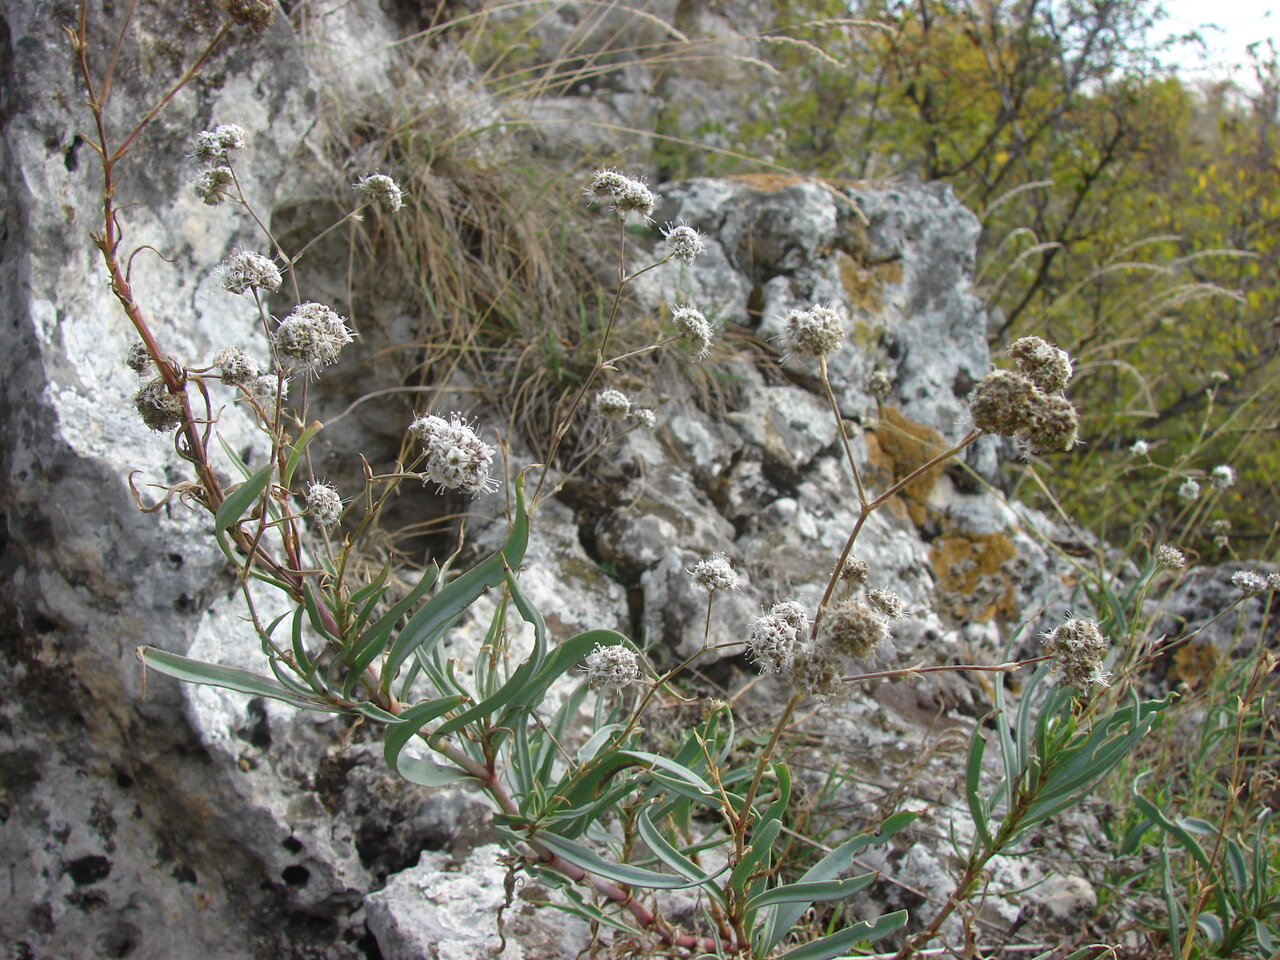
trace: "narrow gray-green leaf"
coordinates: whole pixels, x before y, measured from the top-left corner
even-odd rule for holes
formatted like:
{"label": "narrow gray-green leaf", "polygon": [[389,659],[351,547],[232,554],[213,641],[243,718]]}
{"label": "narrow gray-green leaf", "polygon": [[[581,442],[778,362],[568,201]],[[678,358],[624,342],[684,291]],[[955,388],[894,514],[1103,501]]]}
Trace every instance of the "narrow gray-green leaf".
{"label": "narrow gray-green leaf", "polygon": [[783,903],[802,903],[805,909],[812,903],[843,899],[863,889],[876,879],[878,874],[874,872],[842,880],[792,883],[777,887],[759,894],[748,901],[745,908],[748,913],[761,908]]}
{"label": "narrow gray-green leaf", "polygon": [[323,712],[341,712],[341,707],[299,695],[276,681],[240,668],[212,664],[178,655],[152,647],[144,646],[138,648],[138,656],[146,666],[159,672],[183,681],[219,687],[250,695],[274,699],[302,709]]}
{"label": "narrow gray-green leaf", "polygon": [[238,522],[258,499],[269,482],[274,469],[274,463],[269,461],[228,496],[224,500],[215,513],[215,530],[219,531],[228,529]]}
{"label": "narrow gray-green leaf", "polygon": [[903,910],[879,917],[876,921],[862,921],[826,937],[816,940],[783,954],[780,960],[828,960],[849,952],[858,942],[878,940],[902,928],[907,920],[907,911]]}
{"label": "narrow gray-green leaf", "polygon": [[591,874],[617,883],[652,889],[684,889],[696,886],[705,881],[691,881],[686,878],[664,874],[625,864],[612,863],[604,860],[590,848],[552,833],[538,833],[529,839],[570,863]]}

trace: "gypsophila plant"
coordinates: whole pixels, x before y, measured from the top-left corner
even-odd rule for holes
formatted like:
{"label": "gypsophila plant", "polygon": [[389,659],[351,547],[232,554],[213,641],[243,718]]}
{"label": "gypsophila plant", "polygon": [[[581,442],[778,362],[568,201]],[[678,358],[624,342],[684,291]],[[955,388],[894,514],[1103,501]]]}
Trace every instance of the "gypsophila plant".
{"label": "gypsophila plant", "polygon": [[[1074,618],[1047,633],[1036,657],[992,666],[942,663],[849,674],[885,651],[906,604],[888,587],[865,588],[882,571],[851,553],[869,518],[920,476],[962,452],[984,433],[1009,434],[1040,455],[1071,448],[1079,427],[1075,409],[1062,394],[1073,369],[1067,353],[1034,337],[1019,340],[1012,352],[1020,372],[994,371],[970,396],[974,429],[880,491],[869,490],[830,383],[827,360],[844,343],[844,304],[816,305],[785,317],[785,352],[815,364],[839,436],[856,516],[815,607],[782,598],[726,645],[709,642],[715,599],[740,587],[741,577],[722,553],[697,562],[686,586],[708,598],[702,647],[664,671],[644,649],[610,628],[555,637],[519,583],[535,510],[583,460],[547,484],[576,425],[605,445],[631,429],[654,427],[657,415],[599,379],[641,353],[683,341],[699,361],[709,358],[712,326],[691,303],[674,310],[675,336],[614,357],[609,349],[624,289],[639,275],[672,262],[691,269],[707,240],[686,224],[666,227],[657,260],[630,270],[627,233],[649,228],[656,198],[644,181],[608,168],[595,173],[584,193],[619,223],[618,281],[589,372],[557,405],[545,463],[494,477],[497,448],[483,440],[478,422],[458,411],[417,416],[406,427],[400,460],[386,473],[362,463],[363,489],[345,491],[314,476],[308,449],[323,427],[309,416],[309,393],[319,372],[340,363],[355,334],[335,307],[303,298],[298,264],[318,239],[368,208],[393,216],[406,202],[397,182],[383,173],[356,181],[354,207],[300,249],[285,250],[241,190],[238,154],[253,149],[243,129],[226,123],[195,135],[190,156],[202,168],[194,190],[208,204],[231,203],[262,229],[265,253],[237,252],[221,266],[223,290],[255,315],[263,339],[250,347],[221,345],[212,360],[184,362],[166,353],[144,293],[132,287],[123,237],[126,208],[116,204],[119,170],[138,138],[234,28],[266,29],[275,7],[260,0],[224,0],[228,18],[195,63],[127,135],[115,136],[106,109],[115,56],[99,75],[87,38],[88,5],[71,37],[94,122],[103,179],[103,230],[94,236],[114,293],[139,339],[128,347],[129,366],[143,379],[133,403],[145,427],[169,435],[189,474],[141,509],[155,511],[172,498],[210,516],[212,536],[234,567],[248,622],[263,650],[266,673],[206,663],[146,645],[138,655],[149,670],[317,712],[356,717],[382,728],[386,763],[404,779],[427,787],[464,783],[487,796],[511,873],[533,875],[557,893],[560,906],[655,955],[832,960],[905,928],[906,910],[861,919],[821,912],[872,884],[875,873],[844,877],[867,846],[887,844],[916,814],[885,811],[875,830],[822,843],[803,835],[784,740],[803,701],[833,699],[855,682],[944,671],[992,672],[1003,777],[984,786],[982,724],[972,739],[965,786],[974,828],[960,876],[946,903],[901,942],[900,958],[923,949],[980,889],[989,859],[1011,851],[1029,830],[1084,796],[1149,731],[1165,701],[1116,703],[1099,699],[1111,650],[1094,620]],[[512,506],[506,537],[495,552],[463,570],[446,558],[411,573],[358,563],[360,544],[405,480],[474,498],[506,488]],[[696,662],[721,646],[744,655],[790,695],[762,736],[740,739],[730,703],[699,697],[699,717],[665,740],[651,733],[655,704],[688,701],[679,687]],[[239,411],[262,437],[252,466],[214,439],[225,409]],[[489,620],[483,645],[445,650],[454,627],[484,610]],[[1036,666],[1015,712],[1006,705],[1002,674]],[[677,922],[666,898],[672,894],[695,905]],[[1268,579],[1240,578],[1243,593],[1275,588]],[[540,474],[532,495],[525,495],[528,471]],[[585,714],[595,721],[584,737],[577,736]]]}

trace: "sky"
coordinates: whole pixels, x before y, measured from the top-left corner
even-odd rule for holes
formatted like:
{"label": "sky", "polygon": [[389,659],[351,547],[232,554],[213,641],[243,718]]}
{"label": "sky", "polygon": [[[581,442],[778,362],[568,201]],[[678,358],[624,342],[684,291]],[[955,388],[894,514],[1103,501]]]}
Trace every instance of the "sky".
{"label": "sky", "polygon": [[[1252,71],[1245,66],[1248,62],[1246,47],[1253,42],[1270,38],[1280,50],[1280,0],[1161,0],[1168,17],[1152,31],[1155,38],[1198,30],[1204,37],[1208,48],[1202,52],[1190,44],[1167,56],[1178,65],[1180,73],[1188,80],[1234,79],[1245,86],[1252,86]],[[1213,29],[1210,24],[1216,25],[1220,30]]]}

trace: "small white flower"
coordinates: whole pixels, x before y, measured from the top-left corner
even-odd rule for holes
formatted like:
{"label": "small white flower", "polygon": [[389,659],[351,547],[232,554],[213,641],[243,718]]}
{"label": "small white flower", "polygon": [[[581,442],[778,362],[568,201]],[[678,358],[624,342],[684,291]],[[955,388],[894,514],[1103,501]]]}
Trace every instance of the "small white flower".
{"label": "small white flower", "polygon": [[424,443],[425,452],[424,482],[436,482],[440,488],[457,490],[477,496],[497,489],[499,482],[491,477],[495,448],[482,442],[472,427],[468,425],[460,413],[453,412],[449,420],[432,415],[419,418],[410,425],[409,431]]}
{"label": "small white flower", "polygon": [[322,526],[328,528],[336,524],[340,518],[343,507],[343,501],[336,488],[329,484],[319,482],[310,484],[306,497],[306,510]]}
{"label": "small white flower", "polygon": [[620,421],[626,418],[630,411],[630,399],[623,393],[615,389],[605,389],[598,392],[593,401],[593,406],[597,414],[607,420]]}
{"label": "small white flower", "polygon": [[389,213],[395,213],[403,206],[402,191],[397,182],[389,176],[381,174],[374,174],[358,180],[352,187],[367,201],[374,203]]}
{"label": "small white flower", "polygon": [[680,262],[688,264],[693,263],[695,259],[705,251],[705,238],[694,228],[685,224],[669,225],[663,231],[664,238],[671,249],[671,257]]}
{"label": "small white flower", "polygon": [[1193,479],[1188,478],[1178,487],[1177,496],[1182,500],[1188,502],[1194,502],[1199,496],[1201,491],[1200,484]]}
{"label": "small white flower", "polygon": [[681,336],[694,350],[693,360],[700,361],[706,358],[710,352],[710,346],[714,336],[712,327],[700,311],[689,305],[679,305],[672,311],[672,318]]}
{"label": "small white flower", "polygon": [[279,289],[282,279],[279,269],[272,260],[256,252],[246,251],[234,255],[222,264],[220,269],[223,287],[229,292],[237,295],[245,293],[252,289],[275,291]]}
{"label": "small white flower", "polygon": [[1209,482],[1216,489],[1220,491],[1225,490],[1233,486],[1236,482],[1236,475],[1234,470],[1230,465],[1222,464],[1213,468],[1209,475]]}
{"label": "small white flower", "polygon": [[1168,544],[1160,544],[1155,553],[1155,559],[1158,566],[1176,569],[1183,569],[1186,565],[1185,555],[1179,549]]}
{"label": "small white flower", "polygon": [[606,646],[596,644],[593,652],[586,657],[584,663],[588,686],[592,689],[619,689],[642,678],[637,658],[634,652],[621,644]]}
{"label": "small white flower", "polygon": [[657,421],[657,417],[654,410],[647,408],[641,408],[634,411],[631,415],[634,419],[638,427],[642,429],[653,429]]}
{"label": "small white flower", "polygon": [[709,558],[698,561],[690,572],[694,585],[713,593],[717,591],[727,592],[737,589],[740,585],[740,577],[733,569],[729,560],[725,554],[719,553]]}
{"label": "small white flower", "polygon": [[1149,453],[1150,447],[1149,443],[1145,440],[1139,439],[1134,442],[1130,448],[1130,454],[1135,457],[1145,457]]}
{"label": "small white flower", "polygon": [[747,654],[756,664],[762,674],[789,674],[794,665],[799,642],[799,631],[795,624],[795,618],[789,610],[760,616],[753,624],[747,643]]}

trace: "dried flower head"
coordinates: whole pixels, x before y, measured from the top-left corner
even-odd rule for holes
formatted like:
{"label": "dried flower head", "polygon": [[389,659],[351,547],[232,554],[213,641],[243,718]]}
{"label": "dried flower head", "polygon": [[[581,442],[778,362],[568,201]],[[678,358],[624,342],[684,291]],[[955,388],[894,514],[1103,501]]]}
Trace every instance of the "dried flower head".
{"label": "dried flower head", "polygon": [[275,17],[276,7],[274,0],[220,0],[220,4],[234,23],[249,27],[254,34],[261,33],[271,25]]}
{"label": "dried flower head", "polygon": [[625,189],[630,179],[618,171],[606,168],[596,172],[584,193],[590,203],[612,203]]}
{"label": "dried flower head", "polygon": [[762,674],[786,674],[792,670],[801,630],[797,628],[794,614],[788,610],[781,612],[772,612],[757,618],[753,624],[747,643],[747,654],[756,664]]}
{"label": "dried flower head", "polygon": [[1135,457],[1144,457],[1148,455],[1150,448],[1149,442],[1140,439],[1135,441],[1130,448],[1130,454]]}
{"label": "dried flower head", "polygon": [[657,418],[655,411],[648,408],[641,408],[633,411],[632,416],[636,422],[637,426],[642,429],[652,429],[656,426]]}
{"label": "dried flower head", "polygon": [[368,202],[376,205],[388,213],[396,213],[403,205],[403,201],[401,189],[397,182],[389,176],[381,174],[374,174],[360,179],[353,184],[353,188]]}
{"label": "dried flower head", "polygon": [[888,398],[892,391],[893,383],[888,373],[878,368],[868,378],[867,388],[872,396],[882,401]]}
{"label": "dried flower head", "polygon": [[1181,550],[1168,544],[1160,544],[1155,551],[1156,566],[1174,569],[1183,569],[1186,565],[1185,557]]}
{"label": "dried flower head", "polygon": [[789,354],[815,358],[824,357],[838,349],[844,338],[843,322],[840,312],[827,306],[814,305],[808,310],[792,309],[784,319],[784,340]]}
{"label": "dried flower head", "polygon": [[840,579],[846,582],[854,584],[862,584],[867,581],[869,574],[869,566],[866,561],[851,556],[847,558],[840,573]]}
{"label": "dried flower head", "polygon": [[636,654],[621,644],[606,646],[596,644],[593,651],[585,658],[584,667],[589,688],[594,689],[620,689],[641,678],[641,674]]}
{"label": "dried flower head", "polygon": [[1252,596],[1269,589],[1269,579],[1256,571],[1248,570],[1242,570],[1232,574],[1231,582],[1244,596]]}
{"label": "dried flower head", "polygon": [[690,305],[679,305],[672,311],[672,318],[682,338],[694,349],[694,361],[701,361],[709,355],[714,333],[710,324],[700,311]]}
{"label": "dried flower head", "polygon": [[273,402],[278,398],[282,403],[288,396],[289,378],[280,379],[275,373],[264,373],[257,376],[247,387],[252,397],[260,401]]}
{"label": "dried flower head", "polygon": [[232,346],[224,349],[214,361],[219,373],[219,378],[223,384],[249,388],[262,373],[257,363],[239,346]]}
{"label": "dried flower head", "polygon": [[727,592],[737,589],[740,585],[740,577],[734,569],[726,555],[721,552],[708,558],[699,560],[690,572],[694,585],[711,593],[718,592]]}
{"label": "dried flower head", "polygon": [[1078,440],[1078,413],[1070,401],[1060,395],[1037,392],[1029,405],[1026,424],[1017,435],[1034,453],[1041,454],[1069,450]]}
{"label": "dried flower head", "polygon": [[134,399],[134,406],[144,424],[154,432],[165,432],[180,426],[183,422],[184,412],[182,398],[170,392],[163,378],[155,377],[144,384],[136,393]]}
{"label": "dried flower head", "polygon": [[630,399],[623,393],[615,389],[605,389],[598,392],[593,401],[593,407],[596,413],[606,420],[620,421],[626,418],[630,411]]}
{"label": "dried flower head", "polygon": [[690,264],[705,251],[705,238],[694,228],[685,224],[672,225],[668,224],[663,231],[664,238],[670,248],[670,258],[683,263]]}
{"label": "dried flower head", "polygon": [[151,362],[151,355],[145,344],[140,338],[132,342],[129,346],[126,358],[126,362],[130,369],[140,376],[146,375],[150,368]]}
{"label": "dried flower head", "polygon": [[1013,436],[1027,425],[1037,393],[1033,383],[1022,374],[1002,369],[996,369],[987,374],[971,392],[968,399],[971,414],[976,428],[984,432],[1006,436]]}
{"label": "dried flower head", "polygon": [[797,645],[792,672],[796,684],[811,695],[824,702],[837,692],[840,686],[842,655],[827,642],[820,640],[816,642],[806,642]]}
{"label": "dried flower head", "polygon": [[431,415],[419,418],[410,425],[409,431],[423,442],[425,449],[424,482],[436,482],[440,488],[457,490],[477,496],[497,489],[499,483],[490,476],[495,448],[482,442],[475,431],[458,412],[453,412],[449,420]]}
{"label": "dried flower head", "polygon": [[867,603],[879,613],[889,620],[901,620],[907,616],[904,603],[899,595],[888,589],[878,588],[868,592],[866,596]]}
{"label": "dried flower head", "polygon": [[307,302],[301,304],[280,323],[275,336],[276,349],[280,356],[298,369],[311,372],[336,363],[343,347],[353,341],[353,333],[345,326],[345,320],[330,308],[320,303]]}
{"label": "dried flower head", "polygon": [[1090,619],[1070,619],[1043,636],[1044,653],[1054,659],[1047,678],[1049,684],[1062,683],[1083,691],[1091,684],[1106,686],[1109,673],[1103,669],[1102,663],[1110,644],[1102,635],[1096,622]]}
{"label": "dried flower head", "polygon": [[1037,388],[1046,393],[1056,393],[1063,390],[1073,374],[1073,366],[1068,354],[1037,336],[1019,338],[1010,346],[1009,351],[1023,374],[1028,377]]}
{"label": "dried flower head", "polygon": [[1220,464],[1211,470],[1209,476],[1209,482],[1216,489],[1220,491],[1225,490],[1235,485],[1236,481],[1236,475],[1234,470],[1231,466],[1224,464]]}
{"label": "dried flower head", "polygon": [[1177,495],[1181,500],[1188,502],[1194,501],[1200,496],[1201,488],[1199,483],[1195,479],[1187,478],[1183,482],[1178,488]]}
{"label": "dried flower head", "polygon": [[223,166],[229,163],[230,152],[245,147],[246,137],[243,128],[235,124],[221,124],[210,130],[200,131],[193,139],[190,152],[191,159],[204,166]]}
{"label": "dried flower head", "polygon": [[252,289],[275,291],[279,289],[282,279],[280,271],[271,259],[255,252],[245,251],[234,255],[221,265],[222,286],[229,292],[242,295]]}
{"label": "dried flower head", "polygon": [[329,484],[316,482],[309,485],[306,497],[306,510],[322,527],[329,528],[336,524],[340,518],[343,508],[343,501],[336,488]]}
{"label": "dried flower head", "polygon": [[890,634],[884,617],[865,601],[851,599],[839,602],[830,607],[822,623],[823,635],[833,650],[845,656],[860,660],[868,659],[877,645],[890,639]]}
{"label": "dried flower head", "polygon": [[202,172],[192,184],[192,189],[196,194],[206,205],[215,206],[219,205],[227,199],[229,188],[235,182],[230,168],[223,166],[216,166]]}

